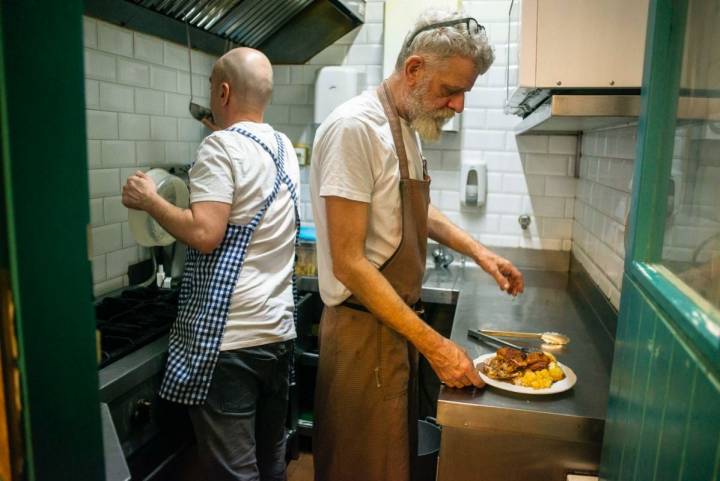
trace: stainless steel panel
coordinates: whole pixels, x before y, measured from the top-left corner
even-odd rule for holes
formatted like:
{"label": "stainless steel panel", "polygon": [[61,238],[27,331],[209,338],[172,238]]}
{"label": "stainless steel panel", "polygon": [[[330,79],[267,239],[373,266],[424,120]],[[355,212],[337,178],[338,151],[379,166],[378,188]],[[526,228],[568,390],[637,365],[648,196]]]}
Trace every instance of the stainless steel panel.
{"label": "stainless steel panel", "polygon": [[443,428],[438,467],[437,481],[526,481],[530,480],[545,481],[565,481],[567,473],[597,473],[601,447],[597,444],[564,442],[559,440],[531,435],[519,436],[511,433],[478,431],[469,429],[447,427]]}
{"label": "stainless steel panel", "polygon": [[438,419],[442,425],[456,428],[477,430],[487,433],[496,433],[515,434],[521,436],[534,436],[566,442],[582,442],[599,443],[602,437],[604,423],[602,419],[595,419],[581,416],[563,415],[535,410],[527,410],[511,409],[493,406],[484,406],[480,409],[469,409],[465,398],[459,398],[457,403],[452,401],[452,394],[446,392],[443,401],[438,406]]}
{"label": "stainless steel panel", "polygon": [[103,443],[105,462],[105,481],[130,481],[131,478],[129,469],[119,440],[115,429],[108,405],[102,402],[100,405],[103,437]]}
{"label": "stainless steel panel", "polygon": [[102,402],[109,402],[162,371],[168,346],[168,336],[164,336],[145,346],[102,369],[98,372],[99,380],[99,394]]}
{"label": "stainless steel panel", "polygon": [[597,129],[636,121],[639,114],[640,104],[640,95],[566,95],[558,94],[551,96],[549,100],[523,119],[515,128],[516,135],[531,133],[546,134],[554,132],[576,132]]}
{"label": "stainless steel panel", "polygon": [[[501,293],[492,279],[478,268],[450,268],[460,290],[451,338],[468,352],[472,358],[495,350],[493,346],[476,343],[467,337],[467,329],[480,327],[503,329],[563,332],[571,338],[572,342],[553,351],[556,356],[576,372],[579,382],[569,391],[549,396],[522,395],[499,390],[489,386],[482,390],[442,388],[439,396],[437,420],[443,427],[438,480],[477,480],[482,481],[538,479],[564,481],[566,472],[596,472],[599,462],[609,383],[609,365],[607,357],[612,340],[599,321],[569,293],[567,273],[530,270],[524,270],[526,284],[525,293],[513,300]],[[540,347],[539,341],[517,341],[521,345]]]}
{"label": "stainless steel panel", "polygon": [[[605,419],[609,383],[608,346],[613,343],[601,322],[590,313],[568,292],[568,277],[567,273],[524,270],[525,292],[514,299],[500,292],[494,281],[479,268],[452,268],[461,286],[453,326],[452,339],[467,351],[472,358],[496,350],[493,346],[478,343],[467,337],[467,330],[479,328],[561,332],[573,340],[568,346],[560,346],[552,351],[560,361],[572,368],[578,377],[577,385],[569,391],[551,396],[526,396],[513,394],[490,387],[477,392],[444,388],[441,392],[438,409],[440,414],[444,402],[461,404],[468,410],[489,408],[547,413],[562,416],[573,416],[591,419]],[[515,340],[520,345],[540,347],[539,342]],[[439,414],[438,421],[445,425],[445,419]]]}
{"label": "stainless steel panel", "polygon": [[[553,94],[546,102],[539,106],[515,126],[515,135],[580,132],[632,123],[636,123],[640,112],[640,95],[587,95]],[[680,97],[678,103],[678,120],[713,120],[713,112],[717,112],[720,99],[700,97]],[[539,92],[551,93],[547,90]]]}

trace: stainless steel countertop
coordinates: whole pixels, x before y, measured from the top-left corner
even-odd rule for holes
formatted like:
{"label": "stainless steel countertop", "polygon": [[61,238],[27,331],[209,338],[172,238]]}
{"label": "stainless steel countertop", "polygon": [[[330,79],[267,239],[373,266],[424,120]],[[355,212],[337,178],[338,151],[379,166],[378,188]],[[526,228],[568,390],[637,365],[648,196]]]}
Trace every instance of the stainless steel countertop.
{"label": "stainless steel countertop", "polygon": [[[611,352],[611,340],[601,325],[568,291],[568,274],[560,272],[524,270],[525,292],[514,299],[500,291],[494,281],[480,269],[474,266],[464,268],[453,266],[448,269],[428,270],[423,287],[457,290],[459,292],[451,339],[466,349],[472,358],[495,351],[494,346],[478,343],[467,336],[468,328],[487,328],[536,332],[555,331],[568,335],[571,339],[570,345],[552,351],[561,362],[572,368],[578,378],[577,384],[569,391],[553,395],[527,395],[511,393],[489,386],[482,390],[442,388],[438,400],[438,422],[443,425],[458,427],[522,432],[582,442],[597,442],[601,439],[607,404],[609,385],[609,361],[603,358],[603,353]],[[512,340],[518,345],[540,347],[540,341]]]}

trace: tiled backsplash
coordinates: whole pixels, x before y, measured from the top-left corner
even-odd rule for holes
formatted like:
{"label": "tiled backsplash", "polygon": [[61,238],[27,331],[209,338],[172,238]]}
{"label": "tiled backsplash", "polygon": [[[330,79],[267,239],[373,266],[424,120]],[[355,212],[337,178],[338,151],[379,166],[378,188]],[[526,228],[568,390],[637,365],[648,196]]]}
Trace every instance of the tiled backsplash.
{"label": "tiled backsplash", "polygon": [[[450,219],[467,230],[482,242],[491,246],[516,247],[557,250],[571,250],[572,222],[576,180],[573,176],[575,137],[553,136],[525,136],[516,138],[507,132],[490,130],[473,132],[464,127],[462,134],[447,134],[441,149],[425,146],[433,181],[431,195],[434,204],[439,206]],[[488,188],[487,203],[484,208],[461,208],[459,199],[460,165],[463,159],[469,161],[485,161],[488,172]],[[467,148],[467,143],[463,143],[462,135],[502,135],[503,141],[488,147]],[[522,230],[517,218],[524,213],[531,217],[531,223],[527,230]],[[487,129],[493,129],[493,125],[487,124]]]}
{"label": "tiled backsplash", "polygon": [[635,153],[636,135],[636,126],[601,131],[587,132],[582,136],[582,154],[580,164],[580,175],[575,203],[575,214],[573,252],[615,307],[619,307],[625,251],[624,245],[626,220],[629,211]]}
{"label": "tiled backsplash", "polygon": [[[634,152],[635,128],[588,133],[583,137],[580,179],[575,179],[576,136],[515,136],[513,130],[518,118],[504,113],[506,61],[507,41],[507,1],[464,1],[465,10],[482,21],[496,52],[496,62],[467,96],[460,132],[445,132],[440,142],[424,146],[432,178],[432,201],[454,221],[488,246],[521,247],[570,251],[571,247],[613,304],[618,305],[624,252],[622,242]],[[127,176],[138,168],[188,163],[206,131],[187,113],[190,79],[185,47],[86,17],[85,30],[89,168],[94,251],[93,272],[97,294],[127,285],[127,265],[150,254],[137,246],[128,231],[127,210],[120,205],[120,187]],[[313,122],[314,82],[318,70],[327,65],[349,65],[365,73],[369,88],[375,88],[382,79],[384,1],[367,1],[366,23],[324,50],[305,65],[274,65],[275,89],[265,120],[288,135],[294,143],[311,145],[316,128]],[[487,205],[482,208],[461,208],[459,195],[461,162],[486,162],[488,175]],[[207,105],[207,79],[214,57],[193,51],[193,91],[199,102]],[[307,181],[308,167],[301,168],[304,223],[313,223]],[[528,230],[521,229],[517,218],[525,213],[532,218]],[[511,83],[516,79],[517,67],[510,65]]]}
{"label": "tiled backsplash", "polygon": [[[575,216],[573,252],[617,309],[619,303],[625,253],[625,226],[630,204],[637,134],[637,126],[619,128],[585,133],[583,137],[579,180],[575,205]],[[686,263],[691,266],[705,255],[716,253],[714,245],[708,242],[717,234],[720,221],[715,179],[720,178],[716,155],[720,135],[703,124],[678,126],[675,133],[672,175],[674,193],[668,201],[668,217],[664,238],[663,261]]]}
{"label": "tiled backsplash", "polygon": [[720,198],[717,193],[717,183],[720,178],[720,165],[717,154],[720,150],[720,132],[709,122],[678,125],[675,134],[674,155],[672,169],[672,204],[668,206],[669,212],[664,241],[663,260],[667,261],[694,264],[720,254],[717,250],[720,242],[713,242],[720,230]]}
{"label": "tiled backsplash", "polygon": [[[438,144],[427,144],[424,148],[432,178],[432,199],[451,219],[487,245],[570,250],[572,243],[572,222],[576,181],[573,170],[576,146],[574,136],[530,136],[516,139],[513,129],[519,118],[503,112],[508,41],[507,24],[508,1],[464,1],[463,6],[467,12],[481,20],[496,50],[496,59],[492,68],[478,80],[474,88],[466,97],[466,108],[462,116],[460,133],[446,132]],[[275,93],[266,119],[277,128],[287,133],[294,142],[311,145],[315,129],[312,121],[315,74],[323,65],[342,65],[351,66],[365,73],[369,88],[375,88],[382,79],[384,1],[367,1],[366,23],[317,55],[305,66],[275,66]],[[460,183],[460,168],[462,160],[486,162],[488,169],[488,193],[486,206],[482,208],[461,208],[459,193]],[[312,223],[307,182],[307,168],[302,168],[304,223]],[[518,219],[521,214],[531,215],[532,221],[527,231],[521,230]],[[514,64],[510,71],[514,83],[517,69]]]}
{"label": "tiled backsplash", "polygon": [[[92,233],[92,268],[95,294],[101,294],[127,285],[127,266],[148,257],[149,251],[138,246],[129,232],[127,210],[121,203],[120,190],[126,178],[136,170],[189,164],[199,142],[207,134],[202,125],[190,117],[188,110],[190,98],[190,75],[187,48],[94,19],[84,17],[85,77],[90,201]],[[199,103],[208,105],[208,78],[215,57],[196,51],[192,51],[193,93]]]}

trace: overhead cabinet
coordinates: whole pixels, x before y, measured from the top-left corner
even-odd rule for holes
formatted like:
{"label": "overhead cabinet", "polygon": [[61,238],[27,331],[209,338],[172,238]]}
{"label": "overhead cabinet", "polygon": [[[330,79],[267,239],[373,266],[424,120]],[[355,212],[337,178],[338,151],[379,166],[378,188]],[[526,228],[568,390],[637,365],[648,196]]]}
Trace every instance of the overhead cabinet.
{"label": "overhead cabinet", "polygon": [[522,3],[519,52],[519,86],[529,88],[639,88],[642,81],[642,74],[648,6],[648,0],[524,0]]}

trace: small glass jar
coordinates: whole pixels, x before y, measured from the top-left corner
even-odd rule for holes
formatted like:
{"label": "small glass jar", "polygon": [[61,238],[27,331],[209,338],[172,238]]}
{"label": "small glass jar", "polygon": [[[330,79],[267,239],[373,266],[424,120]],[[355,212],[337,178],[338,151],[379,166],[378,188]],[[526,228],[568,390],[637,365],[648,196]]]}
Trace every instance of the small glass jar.
{"label": "small glass jar", "polygon": [[317,276],[317,267],[316,246],[315,242],[304,241],[300,241],[297,247],[296,254],[297,252],[297,259],[295,267],[295,274],[298,276]]}
{"label": "small glass jar", "polygon": [[314,226],[309,226],[305,225],[300,227],[297,249],[296,248],[297,259],[295,267],[295,275],[302,276],[310,277],[317,276],[316,235],[316,230]]}

